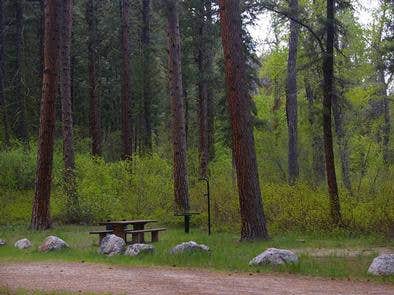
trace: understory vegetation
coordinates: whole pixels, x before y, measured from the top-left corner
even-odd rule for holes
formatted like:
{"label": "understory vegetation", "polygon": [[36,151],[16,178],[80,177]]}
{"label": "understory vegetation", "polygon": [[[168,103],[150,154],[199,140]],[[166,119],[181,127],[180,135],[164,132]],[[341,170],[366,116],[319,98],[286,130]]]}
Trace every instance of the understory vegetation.
{"label": "understory vegetation", "polygon": [[[169,153],[163,150],[148,157],[135,156],[132,162],[126,161],[109,162],[100,158],[92,159],[89,153],[82,150],[76,156],[77,176],[77,189],[82,215],[81,221],[91,224],[108,219],[112,220],[146,218],[154,218],[167,225],[175,225],[183,222],[180,217],[174,217],[173,201],[172,166]],[[295,230],[302,231],[328,231],[333,230],[329,215],[329,201],[324,183],[318,187],[309,182],[307,174],[296,186],[289,186],[281,180],[280,169],[276,168],[271,153],[267,150],[259,153],[260,179],[263,195],[264,208],[271,234]],[[371,175],[364,175],[352,196],[344,188],[341,192],[342,211],[345,228],[356,232],[381,233],[392,237],[394,224],[394,189],[390,180],[394,175],[392,169],[385,172],[371,185]],[[0,225],[20,224],[26,224],[30,221],[32,200],[34,195],[35,163],[36,147],[31,145],[29,151],[22,147],[0,152],[0,205]],[[210,165],[211,194],[212,202],[212,221],[214,230],[226,231],[234,233],[239,231],[239,219],[238,196],[231,159],[228,152],[223,150]],[[206,227],[206,213],[205,182],[199,181],[197,152],[190,152],[189,157],[189,176],[191,209],[202,213],[193,217],[192,221],[195,226]],[[61,148],[59,143],[54,158],[54,169],[53,196],[51,200],[51,208],[52,218],[55,223],[64,223],[67,201],[62,189],[63,183]]]}

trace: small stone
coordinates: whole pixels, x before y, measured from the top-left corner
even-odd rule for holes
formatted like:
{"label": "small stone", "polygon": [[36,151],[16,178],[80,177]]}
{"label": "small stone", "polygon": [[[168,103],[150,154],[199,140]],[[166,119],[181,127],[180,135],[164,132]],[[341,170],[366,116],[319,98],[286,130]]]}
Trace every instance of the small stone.
{"label": "small stone", "polygon": [[199,244],[193,241],[188,241],[190,242],[185,242],[177,245],[170,250],[171,254],[175,254],[187,252],[195,252],[199,251],[202,252],[206,252],[210,251],[209,247],[205,245],[201,244]]}
{"label": "small stone", "polygon": [[69,248],[69,245],[63,240],[55,236],[48,236],[43,243],[39,248],[39,251],[44,252],[61,250],[62,249]]}
{"label": "small stone", "polygon": [[251,260],[248,264],[252,266],[260,265],[264,265],[268,264],[273,265],[279,265],[291,263],[298,263],[298,259],[297,255],[293,252],[288,250],[282,249],[270,248],[265,251]]}
{"label": "small stone", "polygon": [[14,246],[19,249],[26,249],[31,247],[32,245],[32,243],[27,239],[21,239],[16,242]]}
{"label": "small stone", "polygon": [[2,246],[6,245],[6,242],[4,240],[0,239],[0,246]]}
{"label": "small stone", "polygon": [[124,252],[126,244],[124,240],[121,238],[115,235],[111,234],[104,237],[100,244],[99,253],[101,254],[105,254],[111,256],[121,254]]}
{"label": "small stone", "polygon": [[129,245],[126,249],[124,255],[131,256],[138,256],[139,254],[146,253],[153,253],[154,249],[154,247],[153,245],[145,244],[131,244],[133,245]]}
{"label": "small stone", "polygon": [[394,275],[394,254],[384,254],[374,258],[374,259],[370,266],[368,270],[368,273],[375,275],[383,276],[386,275]]}

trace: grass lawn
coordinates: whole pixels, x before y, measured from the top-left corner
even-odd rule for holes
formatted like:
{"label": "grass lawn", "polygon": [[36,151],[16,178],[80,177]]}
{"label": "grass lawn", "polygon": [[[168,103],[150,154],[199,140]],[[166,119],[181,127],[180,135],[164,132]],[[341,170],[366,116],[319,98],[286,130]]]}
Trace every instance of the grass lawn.
{"label": "grass lawn", "polygon": [[[156,249],[154,254],[137,257],[118,256],[109,257],[98,254],[98,235],[89,235],[88,231],[98,228],[87,226],[60,226],[44,232],[34,232],[27,230],[25,226],[0,227],[0,238],[6,240],[7,245],[0,248],[0,263],[9,262],[38,261],[54,261],[102,263],[117,265],[162,266],[199,268],[223,271],[256,273],[257,272],[281,272],[314,276],[394,283],[394,276],[386,277],[375,277],[367,274],[368,266],[376,255],[375,248],[382,247],[394,250],[394,240],[375,235],[352,235],[346,232],[311,234],[288,233],[274,236],[269,241],[249,242],[239,242],[238,234],[224,233],[214,233],[210,237],[204,232],[194,229],[187,235],[179,228],[172,228],[161,234],[159,242],[154,244]],[[276,267],[265,266],[257,267],[251,267],[247,264],[252,258],[270,247],[293,249],[320,249],[333,248],[353,250],[369,250],[366,254],[349,257],[338,257],[332,256],[316,257],[306,254],[301,254],[299,264]],[[208,245],[211,249],[211,253],[200,253],[176,255],[169,254],[169,250],[178,243],[191,240]],[[37,248],[47,235],[56,235],[65,240],[72,248],[60,252],[44,253],[37,252]],[[25,250],[19,250],[13,247],[15,241],[22,238],[27,238],[33,242],[33,248]]]}

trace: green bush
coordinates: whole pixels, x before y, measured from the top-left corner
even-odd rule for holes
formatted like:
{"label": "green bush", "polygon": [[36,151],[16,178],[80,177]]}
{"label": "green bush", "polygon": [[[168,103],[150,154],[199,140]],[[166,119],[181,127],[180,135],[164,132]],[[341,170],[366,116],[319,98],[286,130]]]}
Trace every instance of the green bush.
{"label": "green bush", "polygon": [[[81,153],[76,156],[78,194],[82,219],[85,223],[95,223],[106,219],[155,218],[166,224],[181,224],[183,219],[174,216],[173,201],[172,165],[170,160],[159,154],[144,157],[135,155],[132,161],[105,162],[102,158],[92,159],[88,153]],[[313,189],[308,183],[300,183],[291,187],[281,182],[267,182],[264,174],[260,173],[265,214],[271,232],[280,232],[293,230],[302,231],[311,231],[332,230],[329,213],[329,199],[325,187]],[[372,187],[368,175],[361,183],[359,190],[350,195],[344,191],[340,192],[342,212],[345,225],[351,230],[369,232],[393,233],[394,224],[394,190],[392,184],[384,179],[391,179],[394,173],[389,169]],[[21,148],[0,153],[1,174],[0,187],[0,224],[19,223],[29,223],[34,192],[35,151],[26,152]],[[239,205],[235,174],[227,152],[217,154],[215,161],[211,163],[210,168],[212,208],[212,222],[215,230],[239,231],[240,223]],[[207,213],[204,182],[199,181],[197,155],[192,153],[189,159],[189,180],[191,209],[203,213],[192,218],[194,226],[206,227]],[[53,190],[51,201],[51,214],[55,222],[65,222],[68,202],[62,190],[62,166],[60,152],[55,156]]]}

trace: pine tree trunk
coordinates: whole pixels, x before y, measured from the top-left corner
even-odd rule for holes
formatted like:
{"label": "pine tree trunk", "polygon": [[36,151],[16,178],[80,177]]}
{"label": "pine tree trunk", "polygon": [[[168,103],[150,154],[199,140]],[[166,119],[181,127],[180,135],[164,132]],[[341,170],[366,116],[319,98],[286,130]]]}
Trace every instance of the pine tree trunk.
{"label": "pine tree trunk", "polygon": [[172,118],[173,162],[175,204],[175,211],[185,211],[189,210],[188,180],[187,177],[186,131],[184,103],[182,81],[181,62],[181,50],[179,24],[178,11],[178,0],[166,0],[168,24],[167,30],[168,33],[169,71]]}
{"label": "pine tree trunk", "polygon": [[152,151],[152,121],[151,106],[152,102],[151,81],[151,65],[150,30],[150,0],[142,0],[142,28],[141,39],[143,54],[143,107],[144,111],[143,120],[143,142],[144,152],[151,153]]}
{"label": "pine tree trunk", "polygon": [[90,135],[92,139],[92,148],[91,152],[93,156],[100,156],[102,151],[101,150],[101,131],[100,116],[99,101],[97,93],[97,80],[96,76],[97,66],[97,24],[96,11],[95,0],[88,0],[86,10],[86,17],[88,25],[88,41],[89,63],[89,85],[90,107],[89,122],[90,120]]}
{"label": "pine tree trunk", "polygon": [[45,17],[44,58],[43,86],[40,117],[40,123],[38,143],[38,154],[36,178],[35,196],[33,206],[31,224],[31,228],[37,230],[47,229],[51,226],[50,215],[50,197],[51,189],[53,152],[55,123],[55,100],[57,88],[58,58],[58,31],[57,16],[58,10],[57,1],[45,0]]}
{"label": "pine tree trunk", "polygon": [[326,48],[324,54],[323,68],[324,84],[323,115],[324,150],[325,151],[326,173],[330,202],[330,209],[332,221],[336,225],[341,225],[341,216],[340,203],[338,191],[334,157],[333,145],[331,115],[332,117],[332,104],[334,93],[334,44],[335,28],[334,24],[335,10],[335,0],[327,0],[327,7],[326,14],[327,12],[326,29]]}
{"label": "pine tree trunk", "polygon": [[245,87],[245,60],[243,52],[240,9],[238,0],[219,0],[222,42],[224,51],[227,92],[227,97],[231,120],[232,132],[232,147],[234,155],[237,173],[237,180],[239,195],[241,222],[241,240],[267,239],[268,235],[265,218],[263,210],[256,158],[253,130],[253,124],[251,114],[251,100]]}
{"label": "pine tree trunk", "polygon": [[3,143],[4,147],[8,147],[10,143],[8,123],[7,104],[4,92],[5,70],[4,71],[5,57],[4,51],[5,31],[5,25],[4,27],[5,20],[3,0],[0,0],[0,107],[3,124]]}
{"label": "pine tree trunk", "polygon": [[307,76],[304,81],[305,85],[305,90],[308,103],[308,119],[311,126],[312,153],[312,167],[313,183],[316,187],[324,180],[325,176],[324,154],[323,153],[324,148],[323,143],[323,139],[320,130],[321,126],[319,122],[321,121],[317,116],[314,104],[316,100],[313,89],[308,81]]}
{"label": "pine tree trunk", "polygon": [[122,86],[121,90],[122,102],[122,131],[123,153],[123,159],[131,159],[132,155],[132,139],[131,132],[132,128],[130,118],[130,84],[129,53],[130,49],[129,42],[129,0],[121,0],[121,37],[122,59]]}
{"label": "pine tree trunk", "polygon": [[200,173],[200,177],[207,177],[209,156],[208,127],[208,84],[207,61],[206,51],[207,49],[207,25],[205,19],[205,9],[204,4],[205,0],[199,0],[196,12],[197,32],[196,36],[197,40],[196,45],[198,71],[199,76],[198,79],[198,112],[199,134],[199,151]]}
{"label": "pine tree trunk", "polygon": [[383,100],[383,114],[384,118],[382,129],[383,138],[382,142],[383,148],[383,160],[385,165],[388,166],[390,163],[390,140],[391,122],[390,105],[390,101],[387,94],[387,88],[385,80],[384,65],[382,61],[378,67],[378,79],[380,90],[380,95]]}
{"label": "pine tree trunk", "polygon": [[62,114],[63,155],[64,163],[64,190],[68,199],[67,210],[67,221],[71,223],[77,221],[79,216],[79,206],[76,189],[75,166],[75,162],[73,136],[73,119],[72,115],[71,84],[71,39],[73,19],[73,0],[63,0],[59,6],[60,32],[60,69],[59,73]]}
{"label": "pine tree trunk", "polygon": [[207,93],[207,106],[208,110],[207,112],[208,118],[207,131],[208,141],[209,161],[213,160],[215,156],[214,135],[214,116],[215,112],[214,108],[215,104],[214,105],[213,89],[214,85],[212,81],[213,81],[213,59],[214,51],[213,53],[214,41],[214,35],[212,13],[212,0],[205,0],[206,20],[206,52],[205,50],[206,58],[206,68],[208,80]]}
{"label": "pine tree trunk", "polygon": [[[299,29],[298,25],[295,21],[290,21],[290,30],[289,47],[287,71],[287,82],[286,86],[287,94],[286,108],[288,131],[288,181],[291,186],[297,181],[299,175],[298,152],[298,142],[297,138],[298,134],[297,128],[298,120],[297,91],[297,53]],[[298,14],[298,0],[290,0],[290,10],[293,16]]]}
{"label": "pine tree trunk", "polygon": [[349,150],[348,143],[346,136],[344,117],[345,113],[343,100],[342,93],[340,98],[338,95],[333,95],[332,107],[334,120],[335,129],[339,151],[341,163],[342,173],[342,178],[343,184],[349,193],[352,194],[352,188],[350,176]]}
{"label": "pine tree trunk", "polygon": [[17,122],[16,131],[18,139],[19,139],[26,143],[28,142],[28,136],[26,120],[26,110],[25,99],[22,93],[22,70],[21,66],[22,62],[23,31],[23,24],[24,26],[23,17],[24,16],[23,9],[23,0],[15,0],[15,8],[16,16],[15,14],[16,26],[16,36],[15,40],[16,48],[15,89],[15,99],[17,108]]}

